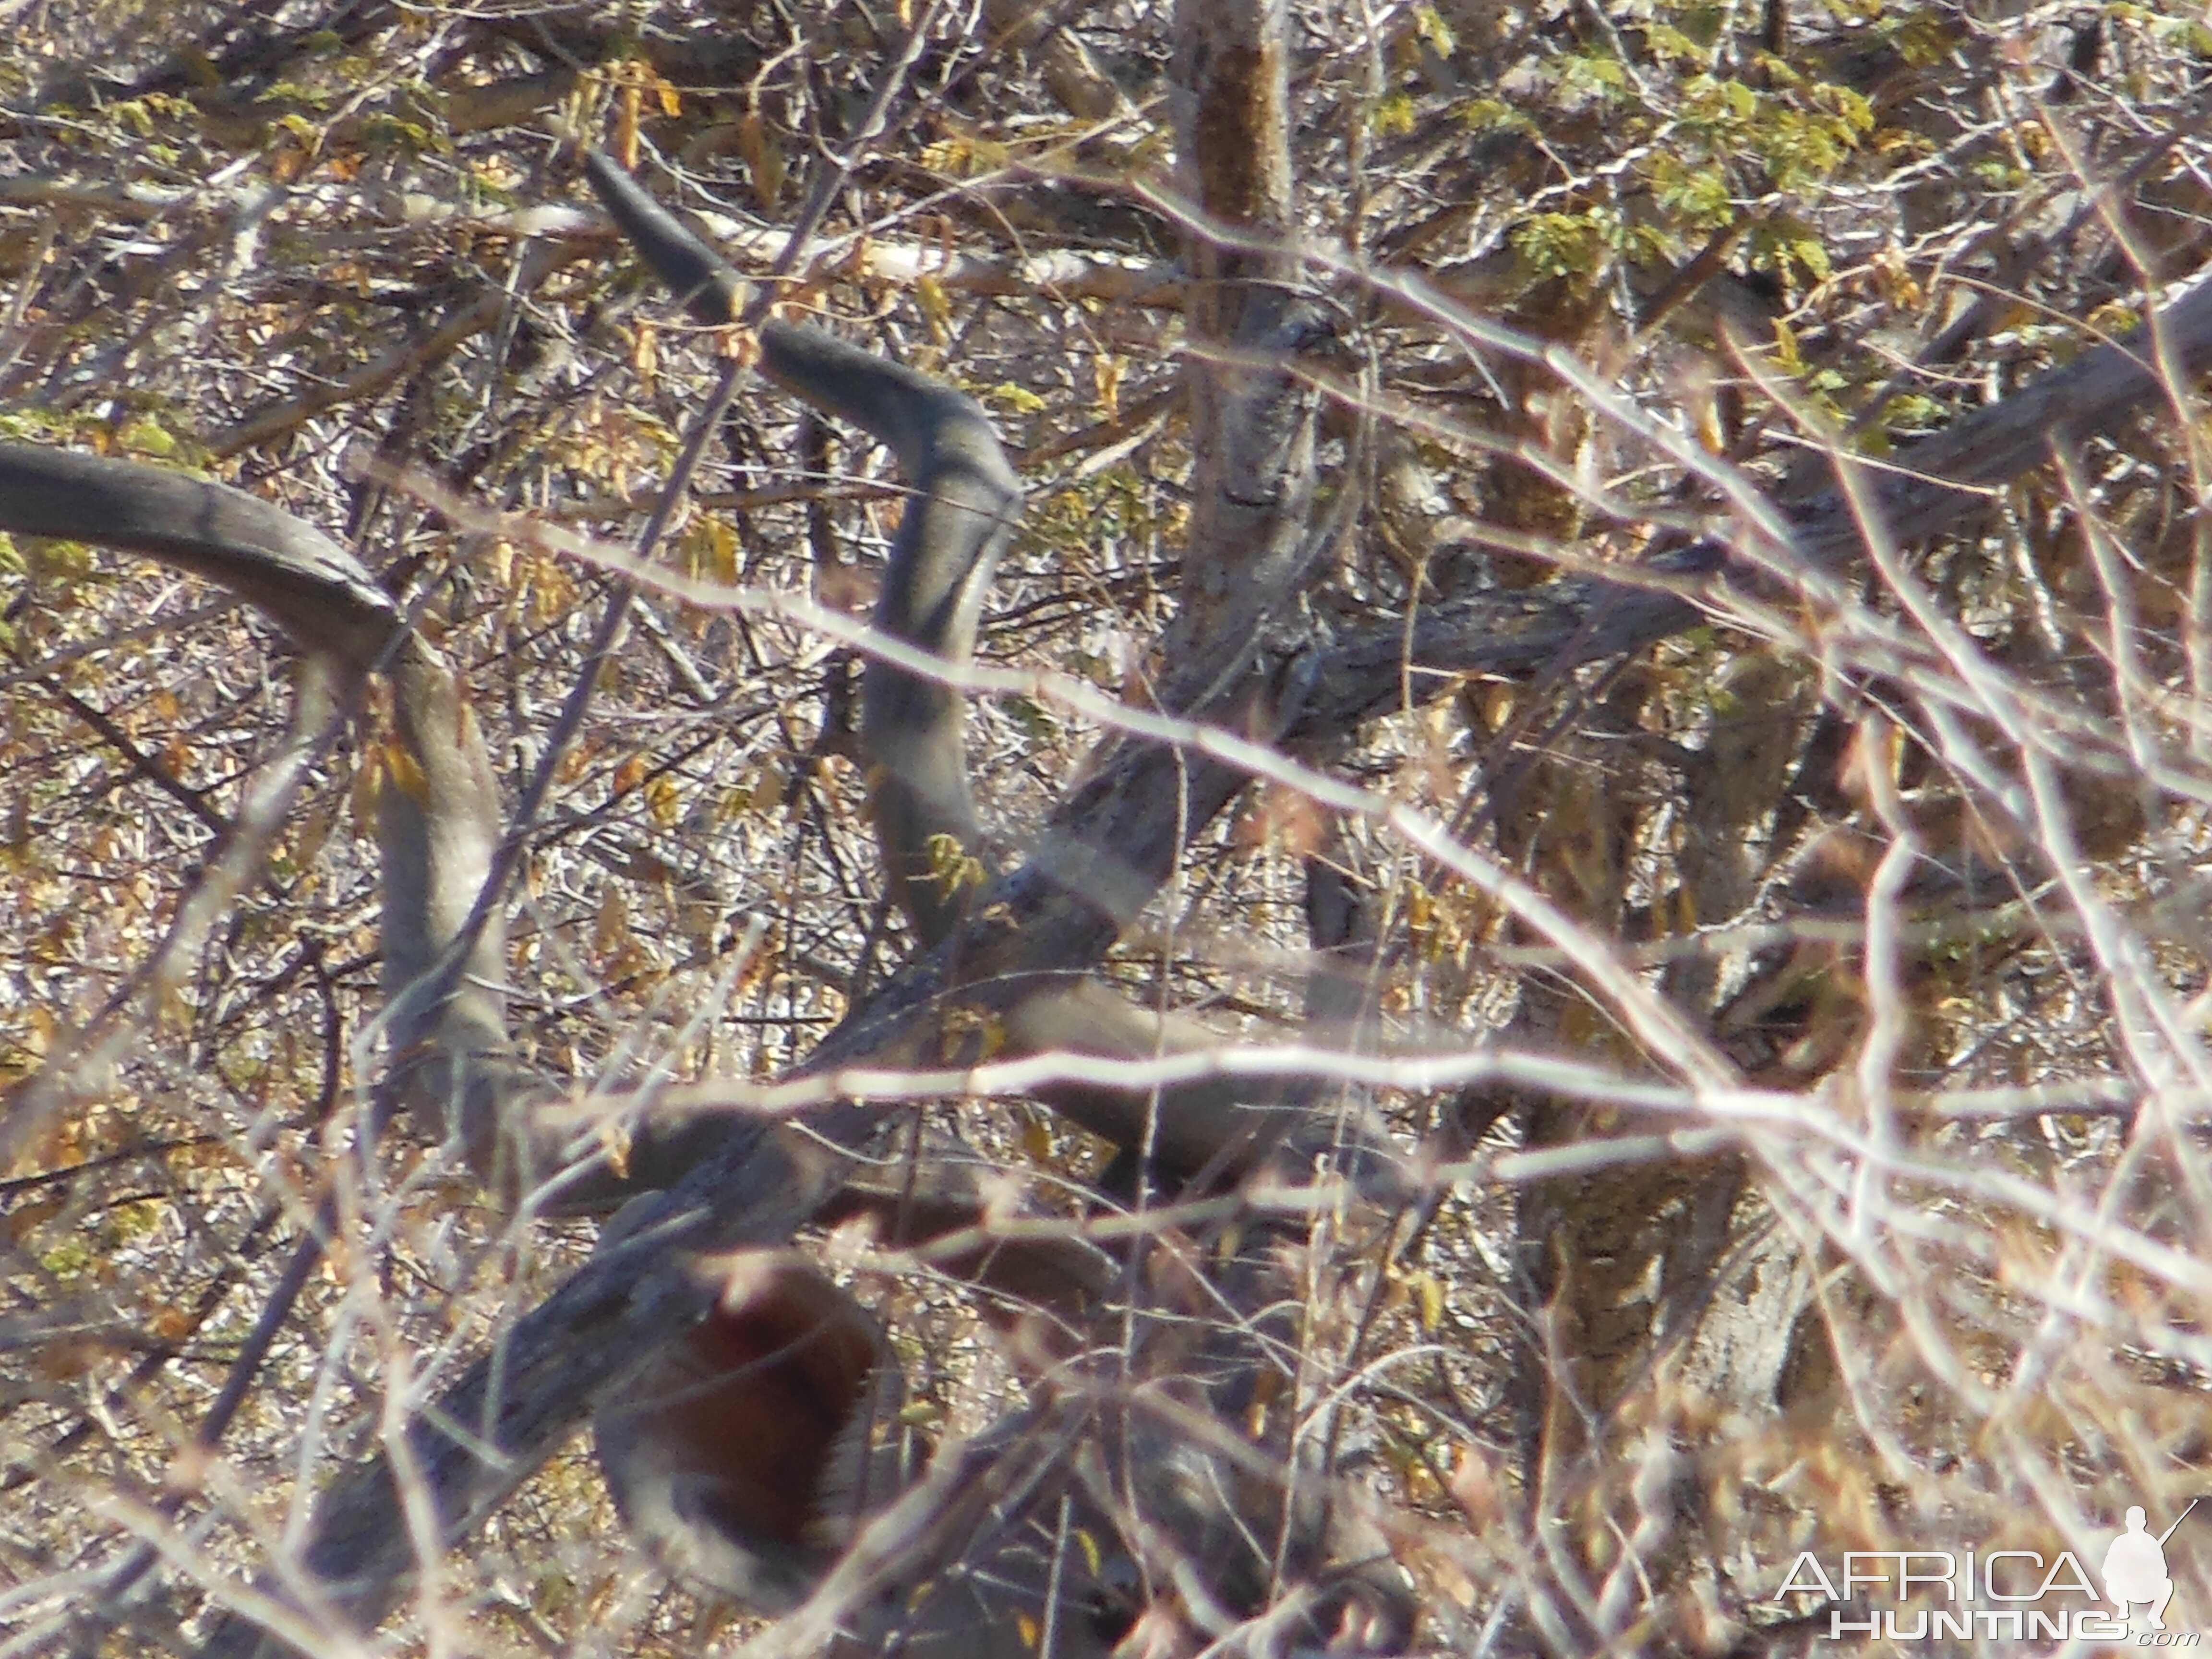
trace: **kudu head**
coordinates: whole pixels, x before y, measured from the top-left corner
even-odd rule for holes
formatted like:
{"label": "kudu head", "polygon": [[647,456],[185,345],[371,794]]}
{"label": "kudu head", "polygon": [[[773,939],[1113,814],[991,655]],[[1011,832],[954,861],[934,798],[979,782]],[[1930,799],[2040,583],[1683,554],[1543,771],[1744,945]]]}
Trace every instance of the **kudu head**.
{"label": "kudu head", "polygon": [[[1206,1297],[1164,1289],[1158,1263],[1098,1249],[1079,1230],[945,1245],[939,1264],[991,1290],[1033,1398],[1025,1408],[921,1468],[903,1422],[904,1379],[878,1319],[808,1257],[789,1249],[697,1253],[705,1316],[665,1342],[593,1425],[610,1490],[640,1541],[670,1572],[764,1613],[786,1615],[798,1647],[853,1655],[1089,1656],[1194,1650],[1247,1624],[1254,1643],[1390,1652],[1409,1639],[1413,1607],[1381,1535],[1333,1496],[1302,1437],[1252,1433],[1275,1381],[1280,1292],[1268,1228],[1253,1224],[1243,1249],[1216,1256]],[[394,1096],[509,1204],[602,1213],[633,1199],[602,1238],[603,1252],[656,1249],[655,1189],[684,1169],[689,1132],[646,1121],[622,1168],[538,1127],[543,1086],[508,1054],[499,907],[482,901],[503,832],[495,778],[462,683],[355,556],[291,517],[240,492],[141,465],[0,445],[0,531],[66,538],[141,552],[225,583],[349,679],[386,676],[394,712],[379,827],[386,886],[382,933]],[[812,329],[771,321],[758,328],[761,368],[775,384],[889,444],[910,489],[876,620],[880,633],[958,665],[972,648],[984,586],[1019,507],[1018,483],[979,406],[953,389]],[[875,820],[891,890],[925,947],[947,939],[969,913],[974,886],[945,880],[948,862],[987,856],[966,781],[960,697],[939,682],[874,661],[861,704]],[[1304,1101],[1211,1079],[1165,1092],[1071,1083],[1046,1092],[1047,1103],[1118,1145],[1150,1147],[1153,1182],[1233,1181],[1301,1133]],[[1001,1003],[1007,1044],[1130,1060],[1213,1042],[1203,1026],[1135,1008],[1102,983],[1076,977],[1020,988]],[[964,1149],[938,1143],[878,1189],[855,1179],[827,1218],[867,1213],[898,1246],[964,1237],[989,1211]],[[712,253],[610,162],[592,157],[591,181],[645,260],[708,323],[735,322],[744,289]]]}

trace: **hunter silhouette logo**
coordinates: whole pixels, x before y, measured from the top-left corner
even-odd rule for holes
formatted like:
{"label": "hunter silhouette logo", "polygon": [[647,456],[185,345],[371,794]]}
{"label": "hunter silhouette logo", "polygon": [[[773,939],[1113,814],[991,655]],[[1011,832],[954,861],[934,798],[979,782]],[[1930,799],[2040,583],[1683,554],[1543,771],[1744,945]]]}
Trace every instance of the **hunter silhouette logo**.
{"label": "hunter silhouette logo", "polygon": [[2148,1628],[2154,1632],[2166,1630],[2165,1614],[2174,1595],[2174,1586],[2166,1568],[2163,1546],[2201,1499],[2193,1498],[2166,1531],[2154,1536],[2148,1532],[2146,1512],[2142,1506],[2132,1506],[2125,1512],[2125,1529],[2112,1539],[2100,1568],[2108,1598],[2118,1607],[2120,1619],[2131,1620],[2131,1607],[2137,1603],[2149,1607]]}

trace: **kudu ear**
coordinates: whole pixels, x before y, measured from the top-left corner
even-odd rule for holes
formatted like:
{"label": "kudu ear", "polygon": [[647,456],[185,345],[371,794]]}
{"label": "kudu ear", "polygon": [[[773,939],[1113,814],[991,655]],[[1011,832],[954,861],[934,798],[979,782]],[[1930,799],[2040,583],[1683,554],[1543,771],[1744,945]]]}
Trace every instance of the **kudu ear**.
{"label": "kudu ear", "polygon": [[[908,1474],[895,1433],[904,1382],[876,1318],[811,1260],[793,1249],[751,1249],[702,1256],[690,1270],[714,1282],[715,1300],[708,1316],[680,1341],[671,1346],[622,1397],[604,1402],[592,1421],[596,1449],[609,1489],[633,1536],[666,1571],[768,1614],[790,1612],[811,1594],[867,1512],[896,1494]],[[601,1249],[620,1246],[629,1207],[609,1225]]]}
{"label": "kudu ear", "polygon": [[[1055,1528],[1018,1512],[977,1514],[972,1484],[940,1492],[915,1486],[921,1460],[900,1428],[905,1382],[877,1318],[806,1256],[792,1249],[749,1249],[702,1255],[690,1269],[713,1281],[716,1297],[708,1316],[593,1419],[594,1450],[629,1532],[660,1567],[689,1586],[771,1616],[794,1613],[857,1556],[874,1560],[880,1574],[844,1591],[837,1634],[820,1650],[835,1659],[894,1651],[919,1659],[1109,1659],[1139,1614],[1141,1575],[1097,1510],[1077,1496]],[[645,1194],[610,1222],[599,1248],[617,1249],[659,1202]],[[1019,1431],[1000,1428],[1005,1443],[971,1454],[986,1465],[1023,1458]],[[1049,1254],[1016,1254],[1021,1274],[1051,1281],[1060,1263]],[[891,1534],[872,1553],[861,1534],[874,1522]],[[1034,1459],[1021,1462],[1018,1480],[1036,1478]]]}
{"label": "kudu ear", "polygon": [[[745,1249],[701,1255],[690,1268],[712,1286],[713,1310],[622,1397],[605,1402],[592,1421],[597,1453],[611,1494],[633,1535],[663,1569],[697,1587],[772,1614],[790,1611],[813,1592],[866,1521],[907,1490],[921,1461],[898,1425],[905,1381],[878,1319],[806,1255],[794,1249]],[[994,1291],[993,1320],[1034,1355],[1055,1352],[1054,1334],[1094,1311],[1116,1275],[1112,1260],[1073,1235],[989,1238],[984,1205],[968,1166],[935,1141],[900,1181],[856,1181],[821,1219],[869,1219],[890,1245],[928,1247],[944,1238],[945,1263]],[[648,1194],[629,1202],[604,1229],[599,1250],[618,1249],[650,1225],[661,1200]],[[986,1601],[992,1618],[1007,1613],[1007,1603]]]}

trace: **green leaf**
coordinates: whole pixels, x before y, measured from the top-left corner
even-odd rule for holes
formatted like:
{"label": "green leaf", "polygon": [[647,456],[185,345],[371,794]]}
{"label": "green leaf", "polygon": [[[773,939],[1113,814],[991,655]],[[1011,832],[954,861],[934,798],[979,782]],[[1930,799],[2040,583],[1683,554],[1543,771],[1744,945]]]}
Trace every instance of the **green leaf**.
{"label": "green leaf", "polygon": [[1533,134],[1538,131],[1535,121],[1516,106],[1493,97],[1480,97],[1460,107],[1456,118],[1466,126],[1477,132],[1522,131]]}
{"label": "green leaf", "polygon": [[117,430],[116,441],[118,447],[143,457],[165,459],[179,458],[181,447],[176,437],[150,416],[138,416],[125,421]]}
{"label": "green leaf", "polygon": [[1645,42],[1654,56],[1663,60],[1675,60],[1696,63],[1703,62],[1707,55],[1705,50],[1677,28],[1665,24],[1655,23],[1646,27]]}
{"label": "green leaf", "polygon": [[1457,43],[1454,32],[1432,6],[1418,4],[1413,9],[1413,19],[1414,34],[1440,58],[1449,59],[1455,54]]}
{"label": "green leaf", "polygon": [[1374,131],[1381,137],[1404,137],[1415,131],[1417,111],[1413,98],[1403,91],[1386,95],[1376,102],[1370,112],[1370,123]]}
{"label": "green leaf", "polygon": [[1517,256],[1536,274],[1553,277],[1589,278],[1599,274],[1613,244],[1613,228],[1595,210],[1582,213],[1547,213],[1531,216],[1515,228],[1509,239]]}

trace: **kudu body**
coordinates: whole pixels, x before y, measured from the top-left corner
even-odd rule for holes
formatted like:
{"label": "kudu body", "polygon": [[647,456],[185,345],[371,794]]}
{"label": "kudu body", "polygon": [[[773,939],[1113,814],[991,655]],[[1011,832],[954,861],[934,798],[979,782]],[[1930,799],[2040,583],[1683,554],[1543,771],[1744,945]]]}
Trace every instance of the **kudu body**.
{"label": "kudu body", "polygon": [[[1142,1334],[1096,1364],[1084,1331],[1120,1289],[1145,1290],[1150,1271],[1068,1238],[954,1257],[949,1265],[1018,1298],[1048,1330],[1027,1335],[1036,1403],[917,1479],[896,1431],[903,1382],[876,1318],[805,1257],[788,1249],[700,1257],[714,1303],[594,1425],[611,1492],[641,1541],[670,1571],[766,1613],[811,1612],[817,1647],[841,1653],[1101,1656],[1121,1647],[1159,1652],[1283,1605],[1288,1630],[1371,1652],[1407,1639],[1411,1607],[1377,1535],[1333,1511],[1299,1455],[1231,1430],[1261,1395],[1268,1322],[1200,1337]],[[459,679],[357,560],[307,526],[242,493],[137,465],[0,445],[0,531],[72,538],[143,553],[222,581],[353,680],[388,676],[394,715],[378,811],[385,882],[384,979],[398,1093],[507,1201],[601,1214],[682,1169],[688,1132],[647,1121],[621,1171],[540,1130],[528,1104],[547,1091],[509,1056],[501,994],[505,945],[495,913],[462,943],[503,830],[495,774]],[[759,329],[762,369],[778,385],[888,443],[910,489],[876,619],[880,631],[957,665],[972,649],[983,592],[1019,506],[1019,485],[981,410],[964,394],[811,329],[772,321]],[[963,756],[963,702],[946,686],[878,660],[866,668],[861,706],[874,817],[893,892],[927,945],[949,936],[974,894],[945,876],[983,847]],[[1048,1103],[1121,1146],[1149,1145],[1160,1181],[1255,1168],[1298,1116],[1291,1097],[1255,1109],[1224,1081],[1150,1095],[1091,1084],[1055,1088]],[[1005,1045],[1134,1059],[1215,1042],[1203,1027],[1139,1011],[1099,982],[1077,977],[1024,988],[1006,1006]],[[592,182],[647,263],[708,324],[737,319],[738,279],[615,167],[593,156]],[[938,1146],[920,1176],[848,1190],[843,1212],[874,1212],[899,1243],[957,1231],[985,1208],[957,1149]],[[1231,1317],[1274,1297],[1267,1234],[1215,1273]],[[649,1205],[609,1225],[603,1250],[645,1246]],[[1224,1310],[1191,1300],[1168,1322],[1187,1330]]]}

